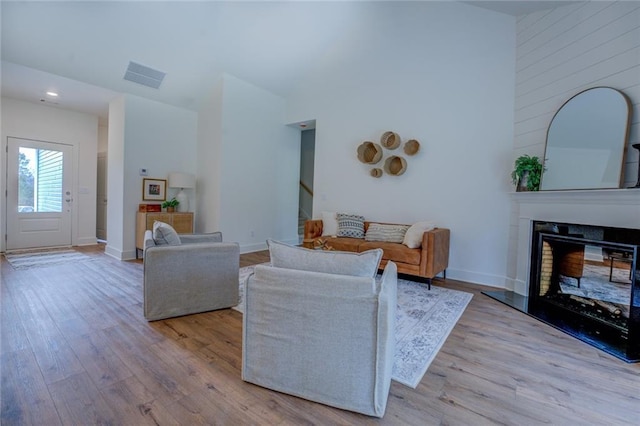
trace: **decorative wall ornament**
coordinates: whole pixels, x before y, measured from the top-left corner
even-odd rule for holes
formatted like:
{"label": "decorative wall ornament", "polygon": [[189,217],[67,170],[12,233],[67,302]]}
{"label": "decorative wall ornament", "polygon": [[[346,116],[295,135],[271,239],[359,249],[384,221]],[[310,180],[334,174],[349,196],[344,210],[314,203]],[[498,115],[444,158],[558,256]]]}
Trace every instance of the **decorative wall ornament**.
{"label": "decorative wall ornament", "polygon": [[357,147],[357,156],[359,160],[363,163],[368,164],[376,164],[381,160],[383,152],[382,147],[379,145],[370,141],[366,141]]}
{"label": "decorative wall ornament", "polygon": [[406,154],[410,156],[417,154],[420,148],[420,144],[417,140],[413,139],[409,139],[404,145],[403,149],[405,153]]}
{"label": "decorative wall ornament", "polygon": [[[396,133],[392,131],[387,131],[382,134],[379,144],[369,141],[365,141],[360,144],[357,149],[357,156],[359,161],[365,164],[378,164],[383,157],[384,153],[384,149],[391,150],[397,149],[402,143],[400,136]],[[389,176],[399,176],[405,173],[407,166],[407,161],[401,155],[389,155],[384,161],[382,167],[374,167],[369,170],[370,177],[379,178],[386,172]],[[420,144],[418,140],[414,139],[409,139],[404,143],[403,150],[407,156],[414,156],[420,151]]]}
{"label": "decorative wall ornament", "polygon": [[383,147],[392,150],[396,149],[400,145],[401,141],[400,137],[397,133],[390,131],[386,131],[382,136],[380,142]]}
{"label": "decorative wall ornament", "polygon": [[396,155],[392,155],[385,160],[384,166],[384,170],[390,175],[395,176],[399,176],[403,174],[406,170],[407,166],[406,160],[402,157]]}

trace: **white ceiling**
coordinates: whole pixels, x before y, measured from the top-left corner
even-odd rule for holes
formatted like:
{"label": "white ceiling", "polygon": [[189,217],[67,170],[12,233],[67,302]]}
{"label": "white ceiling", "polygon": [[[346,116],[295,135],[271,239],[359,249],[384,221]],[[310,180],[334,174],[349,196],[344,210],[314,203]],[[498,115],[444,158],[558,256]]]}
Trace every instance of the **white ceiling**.
{"label": "white ceiling", "polygon": [[[2,36],[2,95],[87,112],[106,118],[109,101],[120,93],[128,93],[196,111],[225,71],[281,96],[285,96],[297,85],[298,77],[312,68],[316,57],[328,55],[340,47],[340,40],[357,26],[370,24],[366,21],[368,2],[364,1],[344,2],[219,2],[215,1],[131,2],[94,1],[86,2],[13,2],[1,1]],[[567,1],[471,1],[466,3],[515,16],[564,4]],[[159,90],[144,87],[122,79],[130,60],[168,73]],[[44,93],[52,88],[61,94],[57,100],[48,99]]]}

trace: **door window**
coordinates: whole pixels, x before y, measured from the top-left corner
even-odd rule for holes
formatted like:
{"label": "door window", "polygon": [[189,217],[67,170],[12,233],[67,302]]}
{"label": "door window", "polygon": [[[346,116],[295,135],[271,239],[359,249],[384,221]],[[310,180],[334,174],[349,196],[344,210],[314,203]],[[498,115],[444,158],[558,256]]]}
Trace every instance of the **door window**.
{"label": "door window", "polygon": [[63,153],[59,151],[43,149],[20,147],[18,158],[18,213],[45,212],[62,212],[63,178]]}

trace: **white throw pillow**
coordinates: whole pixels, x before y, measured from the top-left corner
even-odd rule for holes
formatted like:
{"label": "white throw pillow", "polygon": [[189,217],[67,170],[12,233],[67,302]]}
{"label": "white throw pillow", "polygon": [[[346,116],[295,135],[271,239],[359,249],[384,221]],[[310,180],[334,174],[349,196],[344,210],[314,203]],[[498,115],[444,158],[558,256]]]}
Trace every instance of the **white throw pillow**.
{"label": "white throw pillow", "polygon": [[153,227],[153,238],[156,245],[181,245],[181,241],[177,233],[174,228],[170,225],[166,223],[158,221],[155,221]]}
{"label": "white throw pillow", "polygon": [[422,244],[423,233],[429,231],[435,228],[435,224],[430,221],[424,221],[422,222],[418,222],[412,225],[407,231],[404,237],[403,244],[410,248],[420,248]]}
{"label": "white throw pillow", "polygon": [[409,225],[391,224],[370,223],[367,229],[365,236],[365,241],[376,241],[398,243],[403,243],[407,231],[410,227]]}
{"label": "white throw pillow", "polygon": [[383,252],[381,248],[358,253],[317,250],[313,250],[292,246],[272,240],[267,240],[270,253],[271,266],[275,267],[316,272],[363,277],[376,277]]}
{"label": "white throw pillow", "polygon": [[323,229],[322,236],[336,236],[338,231],[338,223],[336,215],[336,212],[323,211],[321,214],[322,215]]}

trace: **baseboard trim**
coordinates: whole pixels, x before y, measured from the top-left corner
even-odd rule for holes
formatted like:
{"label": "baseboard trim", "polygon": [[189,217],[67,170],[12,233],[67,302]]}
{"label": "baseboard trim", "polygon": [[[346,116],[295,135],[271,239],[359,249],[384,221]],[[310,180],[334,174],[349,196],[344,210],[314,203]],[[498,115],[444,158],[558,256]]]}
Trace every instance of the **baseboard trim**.
{"label": "baseboard trim", "polygon": [[[266,242],[262,243],[240,244],[240,253],[243,254],[266,250],[268,249]],[[294,246],[296,246],[300,244],[297,238],[293,239],[285,240],[277,240],[280,242]]]}
{"label": "baseboard trim", "polygon": [[469,283],[483,285],[503,289],[507,289],[510,281],[507,277],[495,275],[485,274],[457,269],[451,268],[447,268],[447,279],[452,279],[467,282]]}
{"label": "baseboard trim", "polygon": [[240,245],[240,253],[243,254],[266,250],[268,248],[266,244],[267,243],[254,243],[252,244],[244,244]]}
{"label": "baseboard trim", "polygon": [[129,260],[133,260],[137,257],[135,255],[135,251],[121,251],[107,244],[105,247],[105,254],[122,261]]}
{"label": "baseboard trim", "polygon": [[83,238],[80,238],[78,239],[76,244],[74,245],[81,246],[94,245],[98,243],[98,241],[96,237],[87,237]]}

